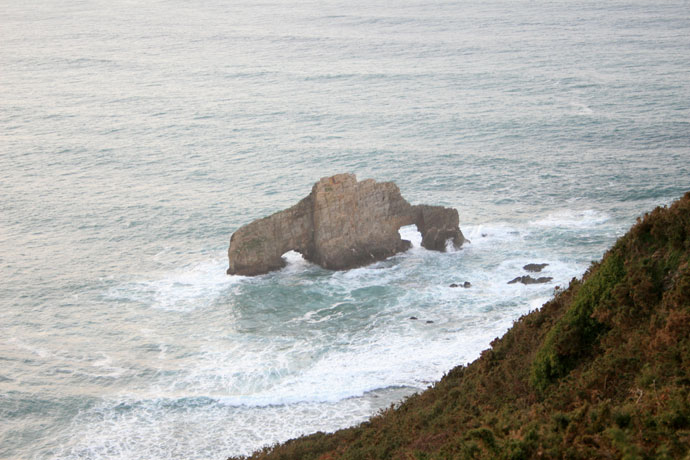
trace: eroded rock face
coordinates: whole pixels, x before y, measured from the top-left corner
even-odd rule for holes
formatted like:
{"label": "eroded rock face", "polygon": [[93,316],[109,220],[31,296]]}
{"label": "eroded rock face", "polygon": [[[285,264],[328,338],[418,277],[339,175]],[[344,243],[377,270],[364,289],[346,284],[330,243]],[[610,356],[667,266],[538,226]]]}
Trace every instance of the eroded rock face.
{"label": "eroded rock face", "polygon": [[401,195],[397,186],[391,182],[378,183],[371,179],[358,182],[353,174],[341,174],[319,180],[314,186],[310,194],[294,206],[241,227],[230,238],[228,273],[251,276],[266,273],[284,266],[283,254],[291,249],[300,253],[304,258],[325,268],[337,270],[353,268],[384,259],[409,248],[410,242],[401,238],[397,230],[402,226],[415,224],[422,235],[422,246],[429,249],[444,251],[449,239],[457,249],[465,240],[458,226],[459,220],[457,210],[440,206],[410,205]]}

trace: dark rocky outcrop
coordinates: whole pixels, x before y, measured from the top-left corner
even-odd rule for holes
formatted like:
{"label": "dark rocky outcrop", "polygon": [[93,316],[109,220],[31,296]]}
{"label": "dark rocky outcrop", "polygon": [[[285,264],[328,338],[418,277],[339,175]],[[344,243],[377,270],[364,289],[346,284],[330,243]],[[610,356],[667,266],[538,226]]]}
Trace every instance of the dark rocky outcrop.
{"label": "dark rocky outcrop", "polygon": [[328,269],[338,270],[353,268],[381,260],[410,248],[411,243],[401,238],[397,230],[402,226],[415,224],[422,235],[422,246],[428,249],[444,251],[449,240],[456,249],[460,247],[465,240],[460,230],[457,210],[440,206],[411,205],[402,197],[398,188],[393,182],[378,183],[371,179],[358,182],[353,174],[340,174],[331,177],[323,178],[314,185],[310,194],[292,207],[241,227],[232,235],[228,252],[229,264],[228,274],[234,274],[251,276],[266,273],[284,266],[283,253],[292,250],[301,253],[305,259]]}
{"label": "dark rocky outcrop", "polygon": [[523,265],[523,269],[529,272],[541,272],[545,267],[549,265],[548,263],[543,263],[539,264],[533,263],[531,263],[524,266]]}
{"label": "dark rocky outcrop", "polygon": [[465,288],[469,288],[471,287],[471,283],[467,281],[465,281],[465,282],[461,284],[453,283],[449,285],[449,287],[454,288],[461,287]]}
{"label": "dark rocky outcrop", "polygon": [[526,285],[533,284],[540,284],[550,282],[552,279],[552,277],[544,277],[534,278],[528,275],[525,276],[517,277],[507,283],[508,284],[514,284],[519,282]]}

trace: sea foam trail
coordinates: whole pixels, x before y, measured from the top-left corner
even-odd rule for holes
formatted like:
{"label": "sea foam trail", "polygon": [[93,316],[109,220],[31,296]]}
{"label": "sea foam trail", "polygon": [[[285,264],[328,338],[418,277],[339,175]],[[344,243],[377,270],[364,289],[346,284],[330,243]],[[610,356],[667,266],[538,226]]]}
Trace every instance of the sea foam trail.
{"label": "sea foam trail", "polygon": [[352,399],[335,404],[316,404],[304,403],[288,406],[272,406],[257,408],[227,406],[210,399],[188,399],[124,400],[105,401],[94,408],[79,415],[61,437],[52,440],[57,447],[50,450],[50,458],[65,460],[88,459],[102,459],[129,460],[137,458],[210,460],[228,455],[248,454],[260,446],[319,430],[332,431],[346,424],[363,421],[373,412],[381,408],[374,398],[370,401]]}
{"label": "sea foam trail", "polygon": [[242,281],[242,277],[226,275],[227,262],[221,259],[214,259],[187,265],[164,274],[154,279],[128,282],[115,287],[109,290],[108,296],[114,299],[118,299],[135,301],[157,309],[176,311],[188,311],[193,309],[207,306],[235,284]]}
{"label": "sea foam trail", "polygon": [[[473,359],[481,346],[510,324],[510,318],[534,307],[534,299],[544,299],[558,282],[565,282],[582,269],[544,255],[536,260],[550,264],[542,272],[556,281],[543,286],[507,285],[507,281],[522,273],[522,265],[535,261],[520,247],[521,232],[504,224],[489,224],[466,229],[473,241],[459,251],[444,254],[420,249],[421,237],[413,227],[402,228],[401,235],[413,241],[413,249],[386,261],[348,271],[329,272],[304,261],[298,253],[287,253],[288,266],[281,271],[254,278],[231,277],[215,274],[205,278],[211,270],[223,273],[219,261],[192,265],[156,280],[127,284],[116,291],[144,302],[142,292],[154,308],[184,314],[198,308],[214,320],[223,316],[233,327],[205,329],[204,316],[198,316],[202,324],[188,324],[192,357],[174,359],[159,352],[155,360],[170,360],[164,365],[155,362],[150,365],[168,370],[156,376],[155,392],[164,391],[172,397],[181,391],[191,396],[212,397],[233,406],[261,406],[338,401],[386,387],[418,387],[438,378],[453,365]],[[497,246],[515,247],[512,259],[494,255]],[[471,289],[449,288],[453,281],[471,281]],[[283,298],[282,304],[273,304],[273,297]]]}
{"label": "sea foam trail", "polygon": [[[143,453],[147,458],[210,458],[212,452],[247,453],[266,444],[318,430],[332,430],[363,421],[377,410],[414,391],[420,391],[455,366],[475,359],[493,338],[501,335],[519,315],[539,307],[557,286],[582,272],[584,264],[561,258],[555,249],[534,244],[545,226],[540,224],[519,228],[504,222],[467,225],[463,230],[470,241],[461,250],[443,253],[421,249],[421,236],[414,227],[401,228],[401,236],[412,241],[412,249],[387,260],[348,271],[332,272],[306,262],[298,253],[286,253],[287,266],[279,271],[252,278],[225,275],[226,262],[219,258],[191,264],[136,281],[123,282],[106,293],[113,299],[133,301],[146,316],[145,324],[133,325],[140,335],[132,342],[131,356],[104,354],[98,362],[105,370],[120,369],[128,383],[83,411],[53,441],[55,458],[132,458]],[[522,265],[532,262],[548,263],[542,273],[555,279],[546,285],[507,285],[507,281],[523,273]],[[471,281],[471,288],[450,288],[450,283]]]}
{"label": "sea foam trail", "polygon": [[544,217],[534,221],[530,222],[530,225],[546,227],[572,228],[583,229],[596,227],[605,223],[610,219],[609,215],[600,211],[590,209],[578,211],[566,209],[553,213],[551,213]]}

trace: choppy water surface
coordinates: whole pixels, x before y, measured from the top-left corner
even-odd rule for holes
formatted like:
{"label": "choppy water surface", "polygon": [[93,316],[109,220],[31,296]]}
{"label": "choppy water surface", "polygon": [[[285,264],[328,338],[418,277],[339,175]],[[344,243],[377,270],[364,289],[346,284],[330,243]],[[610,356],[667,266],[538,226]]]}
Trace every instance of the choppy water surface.
{"label": "choppy water surface", "polygon": [[[219,459],[302,434],[352,425],[438,379],[453,366],[471,361],[524,312],[540,307],[557,286],[580,274],[643,212],[677,198],[690,187],[690,8],[685,1],[651,2],[404,2],[394,5],[366,2],[126,2],[41,0],[33,3],[4,2],[0,17],[0,459]],[[441,254],[421,249],[415,228],[401,229],[416,245],[408,252],[369,267],[333,274],[291,255],[284,270],[254,279],[225,276],[228,236],[241,225],[297,202],[320,177],[348,171],[365,178],[396,181],[410,202],[454,206],[460,211],[462,232],[472,241],[460,251]],[[542,275],[555,278],[544,286],[506,285],[529,262],[549,263]],[[450,289],[448,285],[470,280],[471,289]]]}

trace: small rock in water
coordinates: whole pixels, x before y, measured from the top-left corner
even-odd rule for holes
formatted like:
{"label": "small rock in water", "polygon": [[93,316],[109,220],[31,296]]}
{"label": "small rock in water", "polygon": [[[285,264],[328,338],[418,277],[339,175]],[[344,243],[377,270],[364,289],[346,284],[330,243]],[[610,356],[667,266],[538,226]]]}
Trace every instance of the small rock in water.
{"label": "small rock in water", "polygon": [[427,320],[426,322],[427,324],[431,324],[435,322],[431,320]]}
{"label": "small rock in water", "polygon": [[449,287],[454,288],[460,287],[467,288],[471,287],[471,283],[467,281],[466,280],[463,284],[459,284],[455,283],[450,284]]}
{"label": "small rock in water", "polygon": [[549,265],[548,263],[543,263],[539,264],[533,263],[531,263],[524,266],[523,269],[530,272],[541,272],[541,270],[545,267]]}
{"label": "small rock in water", "polygon": [[283,268],[286,261],[280,256],[289,250],[300,252],[306,260],[331,270],[342,270],[360,267],[405,251],[411,247],[410,241],[401,239],[398,231],[401,226],[415,224],[422,237],[421,246],[427,249],[445,252],[448,241],[457,250],[466,241],[459,227],[459,217],[457,209],[427,205],[412,205],[403,198],[397,185],[392,182],[376,182],[372,179],[359,181],[354,174],[338,174],[330,177],[325,177],[316,182],[308,195],[293,206],[242,226],[232,234],[228,251],[229,266],[227,273],[231,275],[255,276]]}
{"label": "small rock in water", "polygon": [[550,282],[552,279],[552,277],[540,277],[535,279],[528,275],[525,276],[517,277],[507,283],[510,284],[521,283],[526,285],[531,284],[538,284]]}
{"label": "small rock in water", "polygon": [[412,316],[408,319],[413,320],[417,320],[418,318],[414,316]]}

